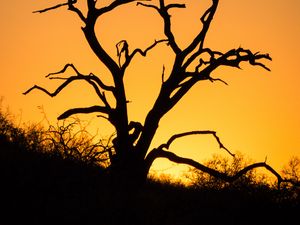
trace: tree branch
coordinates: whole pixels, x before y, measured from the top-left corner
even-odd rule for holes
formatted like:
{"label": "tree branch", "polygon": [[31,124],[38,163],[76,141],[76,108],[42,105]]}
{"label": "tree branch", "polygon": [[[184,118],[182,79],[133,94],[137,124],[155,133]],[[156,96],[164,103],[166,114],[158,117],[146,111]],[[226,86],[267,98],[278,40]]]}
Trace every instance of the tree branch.
{"label": "tree branch", "polygon": [[[120,50],[118,50],[119,64],[121,67],[120,59],[122,51],[124,51],[125,55],[125,62],[122,67],[123,69],[127,68],[134,56],[138,53],[144,57],[146,57],[147,53],[151,50],[158,44],[164,42],[168,42],[168,39],[164,39],[160,40],[155,40],[153,44],[146,48],[145,50],[141,50],[140,48],[135,49],[131,54],[128,53],[128,45],[126,41],[124,40],[118,43],[124,43],[122,49]],[[125,48],[124,50],[124,45],[126,49],[126,45],[127,47],[127,51]]]}
{"label": "tree branch", "polygon": [[[178,80],[180,81],[184,80],[187,76],[192,78],[183,83],[179,83],[176,87],[180,89],[174,89],[175,92],[170,99],[171,105],[175,105],[190,89],[196,83],[201,80],[208,80],[212,82],[216,81],[220,81],[227,85],[227,83],[221,79],[217,78],[213,78],[209,75],[216,69],[221,66],[228,66],[233,67],[240,68],[240,62],[248,62],[254,66],[259,66],[269,71],[271,70],[262,63],[257,61],[258,60],[263,59],[272,60],[269,54],[265,54],[253,53],[249,50],[246,50],[242,48],[233,49],[224,54],[217,51],[213,51],[209,49],[204,49],[198,54],[207,53],[210,55],[210,60],[206,63],[201,57],[199,63],[196,67],[194,72],[184,72],[185,76],[183,76]],[[202,65],[207,66],[201,70]]]}
{"label": "tree branch", "polygon": [[207,68],[202,71],[209,72],[209,73],[218,67],[223,65],[224,66],[228,66],[233,67],[240,68],[240,64],[241,62],[245,62],[249,61],[250,65],[256,66],[259,66],[267,70],[267,71],[271,71],[270,70],[267,66],[260,62],[257,62],[257,60],[264,59],[270,60],[271,61],[272,59],[269,54],[259,54],[259,52],[255,53],[253,53],[249,50],[241,48],[237,48],[239,49],[233,49],[222,55],[218,58],[211,58],[210,64]]}
{"label": "tree branch", "polygon": [[186,8],[186,5],[184,4],[178,4],[174,3],[176,4],[170,4],[166,6],[165,7],[165,8],[167,11],[172,8]]}
{"label": "tree branch", "polygon": [[152,8],[158,11],[158,13],[160,9],[158,9],[160,8],[154,5],[146,4],[141,2],[137,2],[136,6],[137,4],[137,6],[140,5],[145,7]]}
{"label": "tree branch", "polygon": [[236,156],[228,150],[223,144],[220,139],[217,135],[215,131],[206,130],[204,131],[194,131],[186,132],[178,134],[173,135],[166,143],[159,146],[158,149],[169,149],[170,145],[177,139],[183,137],[193,135],[201,135],[206,134],[213,135],[219,145],[219,147],[227,151],[231,156]]}
{"label": "tree branch", "polygon": [[140,53],[141,55],[145,57],[148,51],[149,51],[154,48],[157,44],[164,42],[168,42],[168,39],[163,39],[161,40],[155,40],[153,44],[146,48],[144,51],[140,49],[135,49],[131,55],[130,54],[131,59],[136,53]]}
{"label": "tree branch", "polygon": [[[186,5],[184,4],[178,4],[174,3],[176,4],[170,4],[166,6],[164,6],[164,10],[165,9],[167,11],[172,8],[186,8]],[[141,6],[152,8],[156,10],[160,13],[160,10],[162,10],[158,7],[154,5],[147,4],[139,2],[138,1],[137,6],[139,5],[143,5]],[[163,4],[164,5],[164,1]]]}
{"label": "tree branch", "polygon": [[[31,88],[22,94],[24,94],[25,95],[32,91],[32,90],[37,89],[43,92],[52,97],[54,97],[58,94],[67,86],[74,81],[79,80],[84,80],[90,84],[94,89],[96,93],[101,100],[105,105],[106,107],[110,109],[111,107],[108,102],[105,96],[105,93],[100,91],[99,86],[105,90],[114,91],[114,87],[108,86],[103,83],[98,77],[92,74],[88,75],[84,75],[80,73],[79,72],[73,64],[66,64],[63,69],[57,72],[51,73],[50,73],[45,77],[51,79],[56,79],[65,80],[65,82],[63,83],[53,92],[52,93],[45,89],[39,86],[35,85]],[[63,73],[70,67],[75,71],[77,75],[66,78],[58,77],[56,77],[52,76]]]}
{"label": "tree branch", "polygon": [[189,158],[187,158],[181,157],[172,152],[166,151],[159,148],[155,149],[154,149],[147,155],[146,160],[147,166],[151,166],[154,160],[158,158],[166,158],[173,162],[180,164],[185,164],[193,167],[212,176],[230,183],[238,179],[250,171],[257,168],[264,168],[267,170],[277,178],[278,184],[278,189],[280,189],[280,185],[284,182],[291,183],[295,185],[299,185],[299,183],[291,182],[291,180],[283,179],[278,172],[277,172],[269,165],[265,162],[260,162],[249,165],[244,168],[236,173],[235,175],[231,176],[225,173],[222,173],[218,171],[208,167],[196,161]]}
{"label": "tree branch", "polygon": [[86,22],[86,19],[83,14],[78,8],[73,5],[78,2],[76,1],[78,0],[68,0],[68,2],[64,3],[58,4],[54,6],[40,10],[33,11],[33,13],[42,13],[59,8],[64,6],[68,6],[68,10],[75,12],[83,22]]}
{"label": "tree branch", "polygon": [[152,1],[150,0],[116,0],[114,1],[109,5],[99,9],[97,9],[97,16],[99,16],[110,11],[111,11],[117,7],[118,7],[125,4],[133,2],[137,2],[137,6],[140,2],[141,1]]}
{"label": "tree branch", "polygon": [[23,93],[25,95],[31,92],[32,90],[37,89],[45,93],[51,97],[55,97],[58,94],[68,85],[75,80],[83,79],[82,78],[77,76],[73,76],[71,77],[70,77],[62,84],[53,92],[52,93],[45,89],[37,85],[35,85]]}
{"label": "tree branch", "polygon": [[167,37],[169,41],[169,43],[171,47],[176,54],[180,54],[181,52],[181,50],[177,44],[175,40],[175,38],[171,30],[171,21],[170,17],[172,17],[169,15],[167,6],[165,6],[164,0],[160,0],[160,8],[159,12],[162,17],[164,21],[164,32]]}
{"label": "tree branch", "polygon": [[[68,2],[64,3],[58,4],[57,5],[50,7],[40,10],[33,11],[33,13],[42,13],[52,10],[65,6],[66,6],[70,3]],[[77,0],[74,1],[76,2]]]}
{"label": "tree branch", "polygon": [[99,86],[101,88],[104,90],[113,92],[116,89],[112,86],[109,86],[103,83],[100,78],[96,76],[92,73],[88,74],[90,75],[85,75],[79,72],[76,67],[72,64],[66,64],[63,69],[57,72],[51,73],[50,73],[45,77],[48,78],[49,76],[49,79],[56,79],[52,77],[53,75],[62,74],[66,71],[69,67],[72,68],[77,75],[77,76],[81,77],[81,76],[87,79],[89,79],[95,81]]}
{"label": "tree branch", "polygon": [[178,54],[182,51],[181,50],[177,44],[175,40],[175,38],[171,30],[171,22],[170,17],[171,17],[168,12],[169,9],[174,8],[185,8],[185,4],[170,4],[166,6],[164,0],[159,0],[160,4],[160,7],[158,7],[154,5],[146,4],[138,2],[137,5],[142,5],[142,6],[151,8],[155,9],[159,13],[162,18],[164,22],[164,32],[167,38],[168,38],[169,44],[175,53]]}
{"label": "tree branch", "polygon": [[93,113],[97,112],[106,114],[110,115],[112,111],[112,110],[106,107],[102,106],[90,106],[92,107],[80,108],[76,108],[70,109],[65,112],[58,117],[58,121],[59,120],[65,119],[75,114],[83,113],[86,114]]}
{"label": "tree branch", "polygon": [[183,55],[185,56],[189,55],[192,51],[194,51],[196,47],[200,44],[199,48],[200,52],[203,48],[205,38],[208,30],[215,14],[218,6],[219,0],[212,0],[213,3],[211,7],[205,11],[201,18],[201,22],[203,23],[203,27],[201,31],[199,33],[194,39],[188,47],[184,50],[183,51]]}
{"label": "tree branch", "polygon": [[215,78],[209,77],[209,79],[207,79],[213,83],[214,82],[220,82],[226,85],[227,85],[229,84],[225,81],[219,78]]}
{"label": "tree branch", "polygon": [[69,2],[68,6],[69,6],[68,10],[75,12],[84,23],[86,23],[86,19],[81,11],[76,7],[74,5],[77,1],[78,0],[73,0],[73,3],[72,0],[67,1]]}
{"label": "tree branch", "polygon": [[210,60],[207,62],[205,61],[201,58],[198,65],[195,67],[195,71],[198,71],[199,73],[199,70],[202,65],[206,65],[210,63],[210,62],[216,58],[216,56],[221,56],[224,54],[218,51],[214,51],[208,48],[202,48],[204,49],[200,49],[187,59],[183,66],[183,68],[185,68],[186,69],[195,59],[203,54],[207,53],[210,57]]}

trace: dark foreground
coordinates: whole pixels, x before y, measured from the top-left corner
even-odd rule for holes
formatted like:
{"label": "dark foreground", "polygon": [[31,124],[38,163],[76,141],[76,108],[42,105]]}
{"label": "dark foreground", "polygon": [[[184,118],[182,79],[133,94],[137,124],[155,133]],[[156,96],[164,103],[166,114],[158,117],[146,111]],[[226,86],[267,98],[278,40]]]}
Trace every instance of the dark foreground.
{"label": "dark foreground", "polygon": [[259,224],[292,224],[292,221],[300,221],[299,216],[300,211],[299,194],[284,190],[279,191],[273,188],[262,186],[245,185],[241,187],[230,187],[221,189],[194,187],[187,188],[181,185],[172,185],[167,183],[149,180],[142,186],[129,190],[125,190],[117,185],[112,185],[109,177],[101,167],[89,166],[84,163],[72,160],[65,160],[58,156],[26,151],[12,143],[1,141],[0,150],[0,202],[1,206],[0,225],[21,224],[42,225],[44,224],[83,225],[175,225],[238,224],[242,225]]}

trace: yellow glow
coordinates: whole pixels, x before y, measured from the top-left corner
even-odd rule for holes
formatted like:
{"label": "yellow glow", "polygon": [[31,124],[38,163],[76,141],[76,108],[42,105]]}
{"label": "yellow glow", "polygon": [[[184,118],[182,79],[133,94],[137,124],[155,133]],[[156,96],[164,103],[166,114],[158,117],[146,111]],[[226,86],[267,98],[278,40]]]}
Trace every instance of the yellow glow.
{"label": "yellow glow", "polygon": [[[300,80],[299,76],[300,28],[300,0],[281,1],[277,0],[227,0],[220,1],[220,5],[206,40],[206,46],[217,50],[224,51],[241,46],[255,51],[268,52],[274,58],[273,62],[266,62],[273,72],[268,72],[258,67],[243,66],[243,70],[227,69],[219,69],[213,75],[227,81],[229,86],[219,83],[204,82],[197,84],[173,110],[163,118],[153,143],[154,147],[167,140],[173,134],[186,131],[211,129],[216,131],[226,146],[233,151],[240,151],[255,160],[262,161],[267,155],[269,164],[280,170],[292,155],[300,156]],[[75,14],[64,9],[60,9],[43,14],[31,14],[32,11],[54,5],[62,1],[40,2],[32,0],[25,1],[11,0],[0,2],[0,21],[1,31],[0,54],[1,60],[0,95],[5,97],[5,101],[16,114],[21,109],[23,121],[40,121],[43,116],[37,106],[43,105],[48,118],[52,121],[65,110],[71,107],[79,107],[97,104],[96,97],[88,86],[78,83],[63,91],[61,95],[52,99],[40,92],[34,92],[24,97],[21,93],[34,84],[39,84],[52,90],[60,83],[43,78],[47,73],[60,70],[66,63],[73,63],[84,73],[92,72],[101,76],[104,81],[111,82],[107,72],[90,50],[80,28],[82,24]],[[116,56],[115,44],[123,39],[127,39],[131,50],[135,48],[145,48],[158,39],[164,38],[161,18],[153,10],[139,6],[134,3],[125,7],[121,7],[114,12],[105,16],[97,25],[98,36],[112,56]],[[161,76],[164,64],[167,73],[170,69],[170,63],[173,57],[169,49],[163,43],[153,49],[146,58],[137,56],[128,70],[125,79],[128,100],[132,102],[128,105],[130,119],[143,122],[147,112],[151,107],[157,95],[161,81]],[[180,0],[175,2],[187,3],[187,9],[172,9],[174,32],[181,46],[185,46],[201,28],[200,15],[211,2],[207,1]],[[213,138],[196,136],[192,138],[185,138],[175,143],[172,149],[178,154],[201,161],[220,151]],[[98,127],[100,132],[109,134],[113,129],[100,119],[94,119],[93,127]],[[170,167],[164,160],[157,168]]]}

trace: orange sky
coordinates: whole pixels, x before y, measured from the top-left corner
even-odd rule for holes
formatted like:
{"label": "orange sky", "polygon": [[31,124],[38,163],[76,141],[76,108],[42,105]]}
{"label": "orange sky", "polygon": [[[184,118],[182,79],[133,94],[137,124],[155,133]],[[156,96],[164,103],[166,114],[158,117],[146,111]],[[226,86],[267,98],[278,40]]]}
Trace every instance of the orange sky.
{"label": "orange sky", "polygon": [[[294,155],[300,156],[300,76],[299,68],[300,36],[300,0],[242,0],[225,0],[220,2],[218,10],[206,40],[206,47],[221,51],[241,47],[272,54],[273,62],[265,62],[273,71],[268,72],[259,67],[251,67],[245,64],[242,70],[230,69],[220,69],[214,74],[227,82],[229,86],[220,83],[200,82],[191,91],[161,122],[153,143],[153,147],[167,140],[172,134],[192,130],[215,130],[226,146],[233,152],[238,151],[257,161],[263,161],[267,155],[269,163],[279,170]],[[63,1],[10,0],[0,2],[0,24],[1,28],[0,57],[0,96],[4,96],[4,102],[16,115],[22,113],[22,121],[41,121],[43,116],[37,106],[43,106],[48,118],[52,121],[67,108],[87,106],[97,104],[96,97],[88,86],[78,83],[71,86],[55,98],[51,98],[40,92],[34,92],[24,97],[23,92],[34,84],[39,84],[53,91],[59,83],[45,79],[47,73],[60,70],[66,63],[74,63],[82,73],[92,72],[100,75],[102,79],[111,82],[107,72],[90,50],[80,28],[82,24],[75,14],[63,8],[43,14],[31,14],[32,11],[54,5]],[[97,25],[98,37],[111,55],[116,55],[115,43],[127,38],[130,49],[148,47],[154,40],[163,38],[162,20],[153,10],[137,6],[133,3],[104,16]],[[137,56],[129,69],[125,79],[128,99],[132,102],[128,105],[130,119],[143,122],[145,115],[152,105],[158,93],[163,65],[169,70],[172,54],[165,45],[161,44],[150,52],[149,56],[145,58]],[[211,1],[174,0],[173,2],[187,3],[187,9],[172,9],[173,29],[177,39],[182,47],[190,41],[199,29],[201,12],[209,5]],[[177,154],[201,161],[209,158],[216,153],[222,153],[212,137],[185,138],[174,143],[173,149]],[[84,116],[85,119],[93,118],[93,124],[103,136],[108,135],[113,131],[104,121],[94,116]],[[161,161],[156,164],[156,169],[177,168],[172,164]]]}

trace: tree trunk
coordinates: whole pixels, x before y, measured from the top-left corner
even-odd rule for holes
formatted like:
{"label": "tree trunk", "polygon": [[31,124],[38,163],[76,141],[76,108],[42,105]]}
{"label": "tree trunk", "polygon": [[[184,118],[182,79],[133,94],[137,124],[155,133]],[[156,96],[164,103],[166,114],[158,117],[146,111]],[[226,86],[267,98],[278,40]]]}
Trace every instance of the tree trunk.
{"label": "tree trunk", "polygon": [[126,159],[118,160],[116,163],[112,164],[108,170],[109,172],[109,177],[112,187],[116,189],[116,190],[129,191],[129,192],[133,191],[137,189],[144,184],[147,178],[148,172],[145,161],[137,157],[126,157]]}

